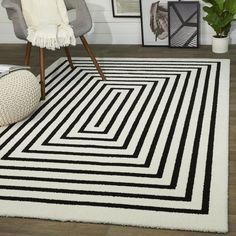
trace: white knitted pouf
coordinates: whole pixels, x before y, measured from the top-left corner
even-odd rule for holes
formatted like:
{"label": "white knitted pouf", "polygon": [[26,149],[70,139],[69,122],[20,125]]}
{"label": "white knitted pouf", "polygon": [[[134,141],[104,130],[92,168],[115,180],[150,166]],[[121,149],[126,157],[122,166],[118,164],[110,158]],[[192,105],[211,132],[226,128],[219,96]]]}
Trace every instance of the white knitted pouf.
{"label": "white knitted pouf", "polygon": [[40,91],[40,87],[38,79],[28,70],[18,70],[4,76],[0,78],[0,126],[8,125],[19,121],[25,118],[31,114],[37,107],[39,103],[41,95]]}

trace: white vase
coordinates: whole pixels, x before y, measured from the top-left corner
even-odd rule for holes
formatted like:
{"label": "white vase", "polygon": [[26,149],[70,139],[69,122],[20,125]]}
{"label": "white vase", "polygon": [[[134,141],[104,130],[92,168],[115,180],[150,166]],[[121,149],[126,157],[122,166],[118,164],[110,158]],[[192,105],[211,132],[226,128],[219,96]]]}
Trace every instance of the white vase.
{"label": "white vase", "polygon": [[213,36],[212,45],[212,51],[215,53],[224,53],[228,52],[229,38],[229,36],[221,38],[218,38]]}

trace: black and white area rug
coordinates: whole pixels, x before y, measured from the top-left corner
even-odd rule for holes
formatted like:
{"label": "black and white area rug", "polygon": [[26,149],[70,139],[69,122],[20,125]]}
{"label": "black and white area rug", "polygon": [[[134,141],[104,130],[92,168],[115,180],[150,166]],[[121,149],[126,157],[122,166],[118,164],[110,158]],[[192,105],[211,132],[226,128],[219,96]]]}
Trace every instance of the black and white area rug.
{"label": "black and white area rug", "polygon": [[71,70],[65,58],[61,58],[47,70],[46,88],[47,94],[46,101],[40,103],[38,110],[29,118],[19,123],[0,129],[0,215],[9,216],[28,217],[72,221],[116,224],[173,229],[224,232],[228,230],[227,216],[228,178],[228,126],[229,94],[229,60],[195,59],[144,59],[102,58],[99,61],[107,77],[106,82],[100,79],[90,59],[86,58],[73,58],[76,68]]}

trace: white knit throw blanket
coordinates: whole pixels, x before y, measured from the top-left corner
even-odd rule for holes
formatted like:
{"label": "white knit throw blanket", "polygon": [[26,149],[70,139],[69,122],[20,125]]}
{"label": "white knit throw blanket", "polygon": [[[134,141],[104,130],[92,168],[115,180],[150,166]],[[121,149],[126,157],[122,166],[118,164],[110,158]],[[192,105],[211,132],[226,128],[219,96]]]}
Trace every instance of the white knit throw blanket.
{"label": "white knit throw blanket", "polygon": [[53,50],[57,49],[55,48],[65,47],[69,45],[76,45],[76,40],[72,29],[70,25],[64,0],[21,0],[23,13],[28,29],[28,35],[27,40],[32,43],[32,45]]}

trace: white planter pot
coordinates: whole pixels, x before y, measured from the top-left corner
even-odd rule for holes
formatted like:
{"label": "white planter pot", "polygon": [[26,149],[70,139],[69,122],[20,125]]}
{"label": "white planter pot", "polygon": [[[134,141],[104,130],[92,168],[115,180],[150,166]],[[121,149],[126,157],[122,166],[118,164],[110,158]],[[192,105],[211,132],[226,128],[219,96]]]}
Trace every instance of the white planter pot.
{"label": "white planter pot", "polygon": [[212,44],[212,51],[215,53],[224,53],[228,52],[229,38],[229,36],[223,38],[219,38],[213,37]]}

